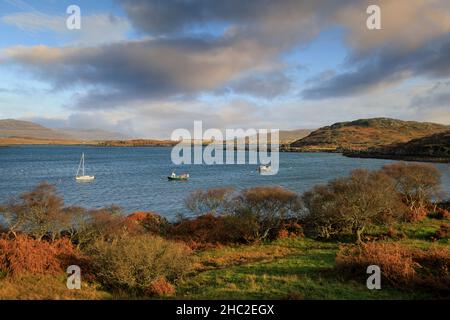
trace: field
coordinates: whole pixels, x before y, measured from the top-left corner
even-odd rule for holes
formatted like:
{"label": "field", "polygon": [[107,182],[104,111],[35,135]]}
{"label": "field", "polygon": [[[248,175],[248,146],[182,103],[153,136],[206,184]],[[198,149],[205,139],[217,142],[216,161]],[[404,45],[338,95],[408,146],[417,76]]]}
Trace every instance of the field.
{"label": "field", "polygon": [[[333,241],[318,241],[301,237],[281,239],[265,244],[223,246],[197,251],[195,255],[197,260],[195,270],[177,284],[176,294],[165,299],[350,299],[428,299],[439,298],[432,292],[396,289],[383,282],[381,290],[368,290],[364,278],[359,281],[345,279],[335,271],[335,256],[341,243]],[[0,299],[111,299],[150,298],[148,297],[131,297],[127,294],[118,292],[112,293],[101,289],[100,285],[94,283],[84,284],[81,290],[67,290],[65,282],[65,277],[62,273],[60,277],[50,276],[35,276],[31,275],[12,280],[5,278],[0,281]],[[449,239],[435,241],[431,240],[441,224],[450,222],[450,219],[440,220],[428,218],[422,222],[398,224],[397,229],[407,237],[396,242],[406,246],[421,248],[444,247],[449,245]],[[385,232],[383,227],[371,233],[374,237]]]}

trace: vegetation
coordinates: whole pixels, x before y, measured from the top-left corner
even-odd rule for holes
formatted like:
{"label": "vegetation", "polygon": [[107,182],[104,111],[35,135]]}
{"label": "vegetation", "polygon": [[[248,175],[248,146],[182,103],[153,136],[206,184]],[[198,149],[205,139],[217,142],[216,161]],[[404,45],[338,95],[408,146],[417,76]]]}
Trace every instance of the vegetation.
{"label": "vegetation", "polygon": [[331,182],[324,186],[318,186],[304,195],[304,199],[305,205],[308,210],[308,214],[305,219],[305,225],[310,234],[319,237],[329,238],[335,235],[344,234],[349,232],[354,234],[356,241],[361,242],[364,231],[373,225],[379,224],[386,225],[390,223],[396,219],[399,213],[403,210],[399,195],[395,191],[392,181],[387,175],[382,172],[371,172],[367,170],[355,170],[350,177],[338,179]]}
{"label": "vegetation", "polygon": [[374,118],[372,119],[362,119],[350,122],[342,122],[321,128],[313,132],[308,136],[295,142],[290,145],[291,149],[295,151],[351,151],[366,150],[370,148],[379,147],[390,145],[397,143],[407,142],[413,139],[421,138],[449,130],[449,126],[431,123],[425,123],[410,121],[404,121],[386,118]]}
{"label": "vegetation", "polygon": [[[192,267],[192,260],[189,248],[183,244],[171,242],[158,237],[145,235],[135,236],[124,235],[112,241],[99,240],[93,243],[87,250],[88,255],[92,258],[92,264],[97,280],[106,288],[113,290],[123,290],[136,294],[146,294],[151,295],[163,291],[167,293],[173,292],[172,285],[177,280],[190,271]],[[169,287],[167,291],[161,290],[162,286]]]}
{"label": "vegetation", "polygon": [[[193,218],[170,222],[155,213],[139,212],[126,216],[115,206],[94,211],[76,207],[66,207],[53,186],[43,184],[0,207],[1,234],[0,245],[0,298],[7,299],[98,299],[167,297],[175,298],[330,299],[402,299],[450,297],[449,207],[447,202],[438,203],[440,177],[434,167],[428,165],[397,163],[377,171],[355,170],[351,175],[314,188],[302,195],[279,187],[258,187],[239,191],[228,189],[198,190],[186,200],[186,206],[196,214]],[[82,268],[83,289],[79,292],[64,291],[65,269],[74,264]],[[382,290],[367,290],[365,283],[365,268],[372,264],[380,265],[383,274]]]}
{"label": "vegetation", "polygon": [[400,159],[418,161],[450,162],[450,131],[444,131],[446,132],[436,133],[425,137],[414,139],[408,142],[396,143],[390,145],[379,147],[370,148],[367,150],[355,152],[348,152],[344,154],[353,157],[363,157],[395,159]]}

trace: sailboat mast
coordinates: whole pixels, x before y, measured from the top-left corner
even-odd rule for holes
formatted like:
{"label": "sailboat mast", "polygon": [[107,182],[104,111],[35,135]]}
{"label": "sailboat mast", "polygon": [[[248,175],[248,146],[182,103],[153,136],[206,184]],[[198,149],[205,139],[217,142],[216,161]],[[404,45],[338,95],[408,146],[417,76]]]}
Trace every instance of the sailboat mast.
{"label": "sailboat mast", "polygon": [[83,152],[82,154],[82,168],[83,176],[85,176],[85,157]]}

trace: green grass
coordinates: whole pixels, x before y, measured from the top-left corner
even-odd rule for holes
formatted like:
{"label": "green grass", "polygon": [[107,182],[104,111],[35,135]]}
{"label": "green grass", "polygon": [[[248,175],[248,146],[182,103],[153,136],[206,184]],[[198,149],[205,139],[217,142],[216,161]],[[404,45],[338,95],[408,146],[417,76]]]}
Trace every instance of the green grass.
{"label": "green grass", "polygon": [[[339,244],[322,242],[305,239],[284,239],[268,245],[260,245],[260,250],[267,251],[271,249],[286,248],[286,256],[268,261],[251,262],[224,268],[203,271],[178,284],[176,298],[181,299],[286,299],[290,298],[311,299],[400,299],[431,298],[431,296],[423,293],[405,292],[386,287],[381,290],[368,290],[364,281],[359,282],[345,280],[338,277],[333,272],[335,257]],[[226,249],[221,248],[221,255],[225,254]],[[259,250],[254,245],[253,250]]]}

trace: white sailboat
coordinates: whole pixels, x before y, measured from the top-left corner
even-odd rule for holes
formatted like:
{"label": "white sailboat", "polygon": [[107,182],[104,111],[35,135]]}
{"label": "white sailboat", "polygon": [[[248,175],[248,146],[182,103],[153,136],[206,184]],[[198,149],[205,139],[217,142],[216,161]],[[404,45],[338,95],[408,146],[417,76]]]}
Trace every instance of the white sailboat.
{"label": "white sailboat", "polygon": [[[91,181],[95,179],[95,176],[91,176],[85,175],[85,156],[83,152],[82,155],[79,166],[77,172],[76,176],[76,180],[81,182],[86,181]],[[80,176],[80,169],[82,173]]]}

